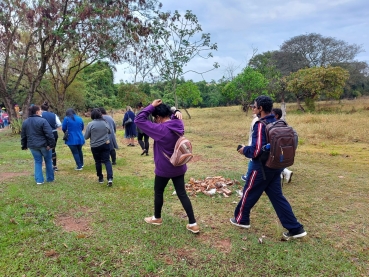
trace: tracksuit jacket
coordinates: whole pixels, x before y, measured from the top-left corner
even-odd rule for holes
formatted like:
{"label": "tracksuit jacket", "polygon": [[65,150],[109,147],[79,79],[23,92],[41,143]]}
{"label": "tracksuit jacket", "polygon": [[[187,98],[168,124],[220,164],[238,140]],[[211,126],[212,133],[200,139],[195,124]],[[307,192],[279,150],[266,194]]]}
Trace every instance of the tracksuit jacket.
{"label": "tracksuit jacket", "polygon": [[[265,192],[269,198],[281,222],[282,226],[288,230],[299,229],[302,225],[297,220],[289,203],[282,193],[280,174],[283,169],[271,169],[262,164],[258,159],[262,152],[262,148],[267,142],[265,129],[265,125],[260,122],[256,122],[253,129],[252,142],[250,146],[245,146],[243,152],[245,156],[252,159],[247,175],[246,181],[241,199],[236,208],[234,214],[235,219],[238,224],[250,225],[250,211],[259,199],[263,192]],[[259,119],[268,122],[275,122],[275,116],[271,114]],[[264,180],[262,170],[264,169],[266,179]]]}

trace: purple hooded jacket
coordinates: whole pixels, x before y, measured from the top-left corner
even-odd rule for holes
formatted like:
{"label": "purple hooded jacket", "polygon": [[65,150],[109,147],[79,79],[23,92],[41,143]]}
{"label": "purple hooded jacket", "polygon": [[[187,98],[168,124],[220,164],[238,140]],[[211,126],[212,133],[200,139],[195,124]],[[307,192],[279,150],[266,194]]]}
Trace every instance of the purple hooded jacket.
{"label": "purple hooded jacket", "polygon": [[170,178],[179,176],[185,174],[188,166],[184,165],[176,167],[172,165],[168,159],[164,156],[163,151],[169,158],[173,153],[175,144],[179,137],[176,133],[180,135],[184,135],[184,125],[182,121],[178,119],[173,115],[170,120],[160,124],[154,123],[147,119],[150,114],[155,110],[155,107],[150,104],[150,105],[143,109],[136,117],[134,121],[139,128],[146,134],[154,140],[154,144],[153,149],[154,153],[155,173],[157,176]]}

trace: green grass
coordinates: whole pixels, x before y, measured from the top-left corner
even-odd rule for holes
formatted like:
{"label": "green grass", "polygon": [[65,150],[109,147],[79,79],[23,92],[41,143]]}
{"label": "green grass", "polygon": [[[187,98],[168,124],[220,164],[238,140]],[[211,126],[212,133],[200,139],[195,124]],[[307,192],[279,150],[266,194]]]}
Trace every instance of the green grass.
{"label": "green grass", "polygon": [[[186,231],[187,218],[176,196],[172,196],[173,186],[169,184],[165,193],[165,201],[163,209],[163,226],[152,226],[145,223],[142,218],[153,214],[153,165],[151,149],[149,157],[141,156],[139,147],[125,147],[122,130],[117,131],[120,145],[118,152],[118,163],[114,168],[114,184],[112,188],[98,184],[93,161],[88,145],[84,146],[85,166],[83,171],[75,171],[73,159],[69,149],[59,139],[57,149],[59,170],[54,183],[37,186],[33,178],[33,160],[30,152],[20,150],[20,139],[6,131],[0,132],[0,276],[369,276],[368,239],[369,205],[369,185],[367,169],[369,164],[368,139],[362,129],[369,130],[368,116],[369,110],[358,109],[349,122],[335,122],[335,114],[291,114],[287,119],[298,131],[303,144],[299,145],[295,164],[290,168],[294,173],[292,183],[283,185],[284,194],[290,202],[297,217],[305,226],[308,236],[301,240],[281,241],[283,229],[267,197],[263,195],[251,212],[251,228],[247,230],[236,228],[228,223],[238,199],[236,195],[226,198],[218,196],[210,197],[201,194],[191,198],[197,220],[201,228],[199,236]],[[195,159],[189,163],[186,178],[202,179],[208,176],[221,176],[238,179],[247,168],[247,160],[236,153],[236,145],[246,141],[250,118],[245,116],[238,107],[207,109],[190,109],[192,120],[185,119],[187,137],[194,143]],[[347,142],[351,136],[329,138],[323,133],[317,133],[315,124],[322,124],[331,121],[326,129],[332,134],[357,128],[357,142]],[[76,225],[84,224],[85,228],[71,233],[62,224],[62,218],[74,219]],[[257,241],[264,235],[263,244]]]}

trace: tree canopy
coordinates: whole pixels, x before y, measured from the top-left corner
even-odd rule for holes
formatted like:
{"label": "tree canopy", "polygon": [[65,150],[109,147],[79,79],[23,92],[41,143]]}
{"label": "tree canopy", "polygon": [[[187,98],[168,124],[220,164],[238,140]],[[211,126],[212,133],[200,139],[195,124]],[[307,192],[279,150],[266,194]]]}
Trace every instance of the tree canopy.
{"label": "tree canopy", "polygon": [[[143,1],[139,0],[91,1],[80,0],[72,1],[38,1],[16,0],[2,0],[0,4],[0,58],[1,64],[0,73],[0,96],[4,101],[7,110],[11,112],[11,116],[15,116],[14,108],[16,94],[23,87],[26,94],[23,98],[22,108],[26,117],[28,107],[47,70],[51,67],[50,72],[58,73],[66,69],[63,64],[72,52],[82,53],[81,57],[87,58],[81,62],[86,63],[88,59],[97,59],[108,58],[114,62],[119,62],[122,57],[118,54],[117,49],[124,49],[130,44],[132,40],[136,40],[150,32],[150,28],[145,24],[144,17],[147,13],[156,9],[156,0]],[[61,65],[58,70],[56,64]]]}
{"label": "tree canopy", "polygon": [[242,105],[247,105],[260,94],[267,94],[266,88],[268,84],[268,80],[260,73],[251,67],[247,67],[230,82],[225,85],[223,89],[223,95],[227,98],[231,100],[236,100],[234,99],[240,100]]}
{"label": "tree canopy", "polygon": [[287,89],[295,94],[297,99],[304,100],[306,104],[310,110],[314,110],[315,106],[313,101],[317,100],[320,96],[324,96],[328,98],[334,98],[338,99],[343,92],[343,89],[347,80],[349,76],[348,72],[340,67],[315,67],[313,68],[301,69],[297,72],[293,73],[288,77],[287,84]]}

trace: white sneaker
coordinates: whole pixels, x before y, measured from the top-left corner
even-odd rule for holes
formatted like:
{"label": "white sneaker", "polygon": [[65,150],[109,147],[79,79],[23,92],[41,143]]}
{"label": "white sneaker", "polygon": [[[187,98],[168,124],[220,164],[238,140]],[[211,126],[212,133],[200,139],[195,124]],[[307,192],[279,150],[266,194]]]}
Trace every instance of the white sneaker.
{"label": "white sneaker", "polygon": [[286,168],[285,168],[282,173],[284,176],[287,183],[290,183],[292,179],[293,171],[291,171]]}

